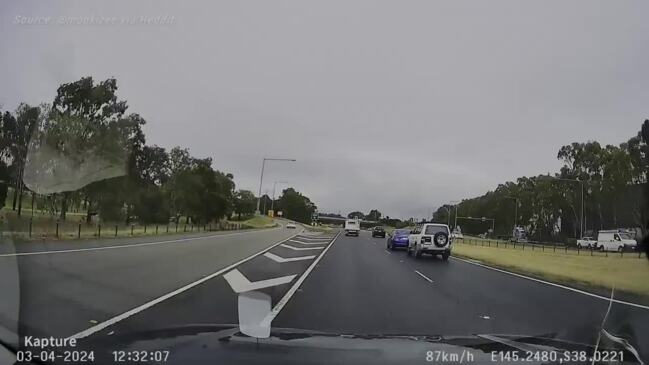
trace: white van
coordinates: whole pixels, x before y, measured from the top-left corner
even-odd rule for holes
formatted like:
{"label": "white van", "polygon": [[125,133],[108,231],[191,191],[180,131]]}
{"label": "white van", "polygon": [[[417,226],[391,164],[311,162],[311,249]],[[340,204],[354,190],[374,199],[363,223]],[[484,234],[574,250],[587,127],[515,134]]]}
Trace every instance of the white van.
{"label": "white van", "polygon": [[597,249],[604,251],[616,251],[621,252],[627,249],[635,250],[637,246],[637,243],[632,234],[619,230],[603,230],[598,232],[597,245]]}
{"label": "white van", "polygon": [[345,232],[345,235],[353,235],[358,236],[360,231],[360,220],[358,219],[347,219],[345,222],[344,228]]}

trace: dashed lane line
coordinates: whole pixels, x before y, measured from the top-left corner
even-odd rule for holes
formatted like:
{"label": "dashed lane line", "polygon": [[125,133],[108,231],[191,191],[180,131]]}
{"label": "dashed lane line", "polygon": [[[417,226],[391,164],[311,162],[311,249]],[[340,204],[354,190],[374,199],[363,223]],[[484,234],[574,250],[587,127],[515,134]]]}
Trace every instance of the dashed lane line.
{"label": "dashed lane line", "polygon": [[433,280],[432,280],[422,273],[417,270],[414,270],[415,272],[416,273],[427,281],[431,283],[434,283]]}

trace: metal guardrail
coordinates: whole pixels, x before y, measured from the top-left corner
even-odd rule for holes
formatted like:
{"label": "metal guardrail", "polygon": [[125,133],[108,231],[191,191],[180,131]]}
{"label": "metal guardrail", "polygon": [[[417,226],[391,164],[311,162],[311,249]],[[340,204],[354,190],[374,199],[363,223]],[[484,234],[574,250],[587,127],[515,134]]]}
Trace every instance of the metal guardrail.
{"label": "metal guardrail", "polygon": [[566,245],[548,245],[540,243],[520,242],[497,240],[468,237],[460,239],[455,239],[455,243],[462,243],[476,246],[500,248],[526,250],[530,251],[559,253],[579,255],[586,255],[596,257],[607,257],[611,256],[628,257],[633,257],[642,258],[647,255],[641,250],[610,252],[612,251],[603,251],[592,249],[583,249]]}

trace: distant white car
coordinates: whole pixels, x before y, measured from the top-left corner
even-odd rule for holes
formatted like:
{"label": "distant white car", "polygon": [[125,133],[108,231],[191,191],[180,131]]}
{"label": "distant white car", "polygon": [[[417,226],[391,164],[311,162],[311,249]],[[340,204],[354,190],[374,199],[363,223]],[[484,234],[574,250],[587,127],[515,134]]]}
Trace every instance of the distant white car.
{"label": "distant white car", "polygon": [[599,250],[604,251],[616,251],[621,252],[627,249],[635,250],[637,245],[637,241],[633,238],[631,234],[626,232],[615,230],[604,230],[598,232],[597,244]]}
{"label": "distant white car", "polygon": [[580,250],[582,248],[591,249],[596,249],[597,247],[597,241],[595,240],[591,237],[582,237],[581,239],[577,240],[577,246]]}
{"label": "distant white car", "polygon": [[296,229],[296,224],[294,222],[290,222],[286,224],[286,228],[289,229]]}

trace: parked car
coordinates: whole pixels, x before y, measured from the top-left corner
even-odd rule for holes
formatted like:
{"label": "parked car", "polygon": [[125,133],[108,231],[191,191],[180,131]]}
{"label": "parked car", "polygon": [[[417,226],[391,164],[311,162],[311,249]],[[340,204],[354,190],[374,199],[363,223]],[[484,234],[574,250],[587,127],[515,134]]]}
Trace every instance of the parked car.
{"label": "parked car", "polygon": [[445,262],[449,258],[451,251],[452,240],[450,237],[450,230],[448,226],[449,225],[432,223],[420,224],[409,234],[408,245],[406,250],[408,255],[413,255],[417,258],[421,257],[422,254],[427,253],[435,255],[439,254]]}
{"label": "parked car", "polygon": [[346,219],[344,227],[345,235],[353,235],[358,236],[361,228],[360,227],[360,220],[358,219]]}
{"label": "parked car", "polygon": [[527,235],[527,231],[522,227],[515,227],[512,232],[511,241],[514,242],[527,243],[528,241]]}
{"label": "parked car", "polygon": [[597,248],[602,251],[616,251],[621,252],[627,249],[635,250],[637,246],[637,241],[633,237],[633,235],[624,231],[618,230],[603,230],[598,232],[597,244]]}
{"label": "parked car", "polygon": [[376,226],[372,228],[371,233],[372,237],[380,237],[384,238],[386,237],[386,233],[383,227],[381,226]]}
{"label": "parked car", "polygon": [[577,248],[582,249],[580,248],[592,249],[596,249],[597,247],[597,241],[595,240],[591,237],[582,237],[581,239],[577,240]]}
{"label": "parked car", "polygon": [[397,229],[393,231],[393,232],[387,240],[387,249],[393,250],[396,248],[407,248],[408,244],[408,238],[410,234],[410,229]]}
{"label": "parked car", "polygon": [[286,228],[289,229],[296,229],[296,224],[293,222],[289,222],[286,224]]}

